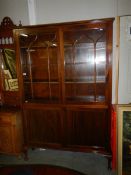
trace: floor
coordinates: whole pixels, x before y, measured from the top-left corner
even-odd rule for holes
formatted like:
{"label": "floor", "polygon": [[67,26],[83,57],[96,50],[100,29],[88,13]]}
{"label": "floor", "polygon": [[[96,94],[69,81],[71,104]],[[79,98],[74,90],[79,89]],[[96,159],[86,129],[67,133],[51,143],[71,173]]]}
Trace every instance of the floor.
{"label": "floor", "polygon": [[6,165],[23,164],[48,164],[62,166],[77,170],[81,172],[85,173],[85,175],[116,175],[116,173],[110,170],[108,170],[108,162],[106,158],[99,154],[95,153],[85,153],[66,151],[51,150],[47,149],[48,150],[42,149],[36,149],[34,150],[30,150],[28,151],[29,159],[28,161],[25,161],[23,156],[15,157],[17,156],[9,156],[2,154],[0,154],[0,166]]}

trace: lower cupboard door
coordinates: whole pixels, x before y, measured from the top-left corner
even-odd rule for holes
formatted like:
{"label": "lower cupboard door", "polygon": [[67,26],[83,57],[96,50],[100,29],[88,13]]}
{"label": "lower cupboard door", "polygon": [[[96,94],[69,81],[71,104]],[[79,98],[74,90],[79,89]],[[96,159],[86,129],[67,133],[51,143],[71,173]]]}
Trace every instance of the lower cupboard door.
{"label": "lower cupboard door", "polygon": [[0,126],[0,152],[5,153],[12,153],[13,151],[13,142],[12,139],[13,141],[12,136],[12,127],[7,125],[8,126],[4,125],[2,126]]}
{"label": "lower cupboard door", "polygon": [[61,111],[59,110],[53,109],[55,110],[45,109],[27,109],[29,110],[24,110],[24,118],[25,128],[24,130],[26,138],[26,143],[29,144],[36,146],[55,147],[60,147],[62,142],[62,131],[63,121],[61,115]]}
{"label": "lower cupboard door", "polygon": [[67,139],[68,145],[85,146],[103,148],[107,148],[110,140],[109,133],[110,132],[109,129],[110,123],[108,118],[108,114],[107,110],[104,109],[104,110],[95,109],[91,110],[81,110],[83,109],[77,110],[67,110],[67,117],[68,129],[67,131],[68,135]]}

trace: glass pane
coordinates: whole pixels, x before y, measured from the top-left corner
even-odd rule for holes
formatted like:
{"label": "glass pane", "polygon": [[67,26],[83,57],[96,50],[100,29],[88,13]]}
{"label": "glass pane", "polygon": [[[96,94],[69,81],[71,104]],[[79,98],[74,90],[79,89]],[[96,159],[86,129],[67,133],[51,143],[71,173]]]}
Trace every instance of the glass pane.
{"label": "glass pane", "polygon": [[[102,42],[104,41],[104,38],[103,39],[102,41],[98,41],[96,45],[96,100],[99,101],[103,101],[105,100],[106,80],[107,77],[105,76],[108,76],[108,73],[106,69],[107,66],[106,63],[107,65],[106,60],[106,42]],[[102,36],[104,37],[104,35]]]}
{"label": "glass pane", "polygon": [[18,82],[16,68],[16,60],[15,51],[12,49],[6,48],[2,50],[1,57],[1,65],[3,77],[3,87],[5,91],[18,91]]}
{"label": "glass pane", "polygon": [[64,34],[64,45],[65,67],[65,97],[67,101],[81,102],[88,102],[105,101],[105,97],[106,69],[106,49],[105,34],[104,30],[100,29],[87,29],[89,30],[77,31],[65,31]]}
{"label": "glass pane", "polygon": [[31,34],[26,36],[22,35],[20,37],[21,52],[22,66],[24,81],[24,88],[25,100],[27,103],[30,99],[30,101],[45,102],[53,103],[59,101],[59,96],[60,92],[59,88],[58,59],[58,54],[57,56],[58,50],[58,44],[56,38],[56,33],[48,32],[42,32],[44,33],[39,33]]}
{"label": "glass pane", "polygon": [[123,166],[122,168],[123,174],[127,175],[131,174],[131,111],[124,111],[123,114],[123,147],[122,145],[123,149],[123,153],[122,160],[123,158],[122,163],[123,161],[122,166]]}

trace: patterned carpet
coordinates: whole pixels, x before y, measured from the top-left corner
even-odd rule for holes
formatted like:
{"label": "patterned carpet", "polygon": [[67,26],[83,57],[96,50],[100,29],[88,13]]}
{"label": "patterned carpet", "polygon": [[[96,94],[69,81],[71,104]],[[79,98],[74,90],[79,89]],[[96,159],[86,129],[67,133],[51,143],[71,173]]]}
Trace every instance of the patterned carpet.
{"label": "patterned carpet", "polygon": [[29,150],[28,152],[29,156],[29,160],[27,161],[24,160],[23,156],[18,157],[14,156],[9,156],[2,154],[0,154],[0,164],[1,166],[10,165],[23,165],[29,164],[34,165],[38,164],[39,165],[44,164],[53,165],[70,168],[83,173],[87,175],[116,175],[116,173],[110,170],[108,170],[108,161],[106,158],[99,154],[93,153],[85,153],[66,151],[51,150],[47,149],[48,150],[40,149],[37,149],[33,150]]}

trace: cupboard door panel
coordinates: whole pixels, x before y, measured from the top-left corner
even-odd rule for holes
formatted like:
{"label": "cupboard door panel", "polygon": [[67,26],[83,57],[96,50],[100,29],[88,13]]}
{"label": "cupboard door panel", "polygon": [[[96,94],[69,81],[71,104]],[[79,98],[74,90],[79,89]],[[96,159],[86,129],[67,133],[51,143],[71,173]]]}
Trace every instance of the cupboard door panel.
{"label": "cupboard door panel", "polygon": [[1,107],[0,112],[0,152],[3,153],[15,155],[20,155],[23,150],[23,128],[22,123],[21,112],[12,108],[8,108],[2,109]]}
{"label": "cupboard door panel", "polygon": [[7,153],[12,153],[13,152],[13,148],[12,135],[12,130],[11,126],[7,125],[8,126],[0,126],[0,152]]}
{"label": "cupboard door panel", "polygon": [[26,141],[29,143],[43,144],[48,145],[46,144],[53,145],[53,144],[60,145],[62,142],[62,129],[63,123],[60,110],[52,109],[51,110],[49,109],[28,109],[29,110],[24,110],[24,116],[26,123],[26,128],[27,128],[26,132],[27,136]]}
{"label": "cupboard door panel", "polygon": [[104,147],[107,140],[108,133],[107,132],[108,124],[107,111],[103,109],[103,110],[96,109],[90,110],[81,110],[83,109],[77,110],[77,109],[75,110],[69,110],[67,111],[68,119],[68,144],[74,145],[87,146],[93,146]]}

